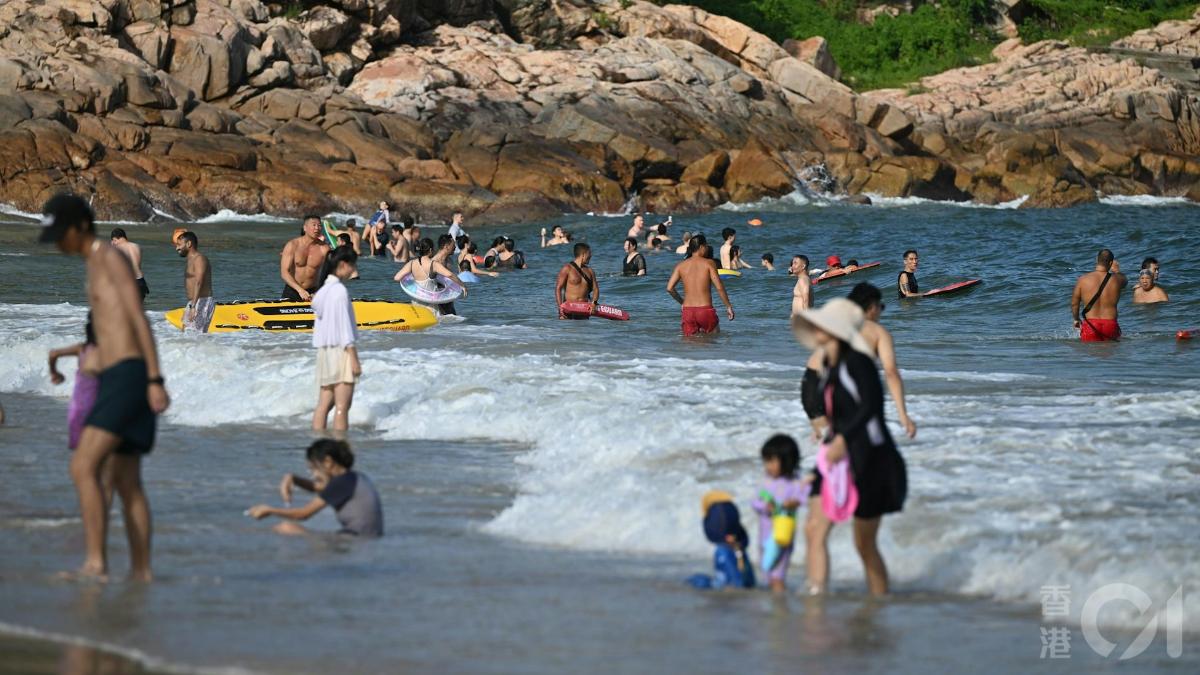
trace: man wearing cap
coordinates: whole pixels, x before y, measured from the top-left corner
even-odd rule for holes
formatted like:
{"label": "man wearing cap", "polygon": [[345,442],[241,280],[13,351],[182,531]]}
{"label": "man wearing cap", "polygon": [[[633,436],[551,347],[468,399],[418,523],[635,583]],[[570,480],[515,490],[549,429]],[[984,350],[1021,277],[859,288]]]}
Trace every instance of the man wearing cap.
{"label": "man wearing cap", "polygon": [[[714,285],[726,309],[728,320],[734,320],[734,310],[718,273],[716,265],[708,256],[710,249],[701,237],[694,236],[692,240],[693,249],[689,257],[675,267],[667,285],[667,292],[682,305],[681,329],[685,337],[701,334],[716,334],[719,330],[719,321],[712,303],[712,289]],[[678,294],[675,287],[682,281],[684,288],[684,297]]]}
{"label": "man wearing cap", "polygon": [[280,275],[285,285],[281,294],[281,299],[297,302],[310,300],[312,295],[316,291],[317,277],[330,247],[321,237],[321,225],[319,217],[313,215],[305,216],[300,236],[289,241],[281,251]]}
{"label": "man wearing cap", "polygon": [[131,557],[131,579],[148,582],[152,577],[150,561],[151,522],[149,505],[141,481],[141,457],[152,450],[156,428],[156,416],[166,410],[170,402],[162,377],[153,335],[144,313],[133,268],[125,254],[96,238],[93,213],[87,203],[76,195],[60,194],[45,204],[41,243],[54,243],[61,252],[82,257],[86,265],[88,298],[96,337],[97,361],[100,372],[96,402],[87,419],[69,467],[78,493],[86,543],[86,558],[79,575],[99,579],[107,576],[106,536],[108,515],[100,479],[101,467],[109,461],[115,490],[121,498]]}
{"label": "man wearing cap", "polygon": [[918,297],[921,295],[915,273],[918,267],[919,259],[917,250],[906,250],[903,256],[904,269],[898,276],[897,285],[899,298]]}
{"label": "man wearing cap", "polygon": [[831,255],[826,258],[826,270],[818,277],[818,281],[833,276],[839,276],[845,272],[840,257],[836,255]]}
{"label": "man wearing cap", "polygon": [[812,284],[808,272],[809,259],[805,256],[799,254],[793,260],[791,273],[795,275],[797,280],[793,290],[792,312],[793,316],[804,310],[811,308],[812,304],[812,296],[811,292]]}
{"label": "man wearing cap", "polygon": [[127,257],[133,269],[137,285],[143,302],[149,293],[149,289],[141,269],[142,256],[140,246],[128,240],[126,232],[121,228],[114,228],[110,235],[111,245]]}
{"label": "man wearing cap", "polygon": [[188,300],[184,311],[183,324],[185,330],[194,330],[207,333],[215,308],[215,302],[212,296],[211,265],[207,257],[198,250],[198,238],[193,232],[187,231],[179,236],[176,245],[177,254],[186,259],[185,272],[185,290]]}
{"label": "man wearing cap", "polygon": [[1159,269],[1158,261],[1150,256],[1143,261],[1139,274],[1139,284],[1133,288],[1133,304],[1150,304],[1170,301],[1165,290],[1157,284]]}

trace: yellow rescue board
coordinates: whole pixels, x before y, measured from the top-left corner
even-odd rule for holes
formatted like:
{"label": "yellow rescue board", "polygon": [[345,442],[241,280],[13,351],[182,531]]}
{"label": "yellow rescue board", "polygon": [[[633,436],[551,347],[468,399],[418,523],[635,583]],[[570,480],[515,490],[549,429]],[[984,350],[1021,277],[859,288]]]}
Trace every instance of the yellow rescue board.
{"label": "yellow rescue board", "polygon": [[[208,332],[213,333],[254,330],[311,332],[315,318],[309,302],[273,301],[268,300],[216,304]],[[355,300],[353,303],[358,330],[414,331],[429,328],[438,322],[432,310],[415,304],[376,300]],[[184,308],[178,308],[165,313],[166,320],[175,327],[182,329]]]}

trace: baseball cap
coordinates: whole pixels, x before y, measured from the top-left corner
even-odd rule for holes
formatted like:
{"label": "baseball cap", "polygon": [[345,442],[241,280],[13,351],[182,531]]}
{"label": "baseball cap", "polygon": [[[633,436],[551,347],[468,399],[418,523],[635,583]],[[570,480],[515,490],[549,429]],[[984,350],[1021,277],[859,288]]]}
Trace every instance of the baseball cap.
{"label": "baseball cap", "polygon": [[826,258],[826,266],[829,267],[842,264],[840,257],[836,255],[831,255]]}
{"label": "baseball cap", "polygon": [[88,231],[94,230],[94,215],[88,203],[77,195],[66,193],[61,193],[51,198],[43,207],[42,230],[38,239],[39,243],[53,243],[58,241],[66,230],[73,227],[77,227],[86,222]]}

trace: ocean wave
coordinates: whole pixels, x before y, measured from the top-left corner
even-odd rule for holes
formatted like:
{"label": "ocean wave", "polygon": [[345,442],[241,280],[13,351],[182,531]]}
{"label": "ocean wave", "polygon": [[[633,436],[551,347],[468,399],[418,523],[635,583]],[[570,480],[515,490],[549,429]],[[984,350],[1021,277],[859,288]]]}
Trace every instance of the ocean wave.
{"label": "ocean wave", "polygon": [[263,213],[255,214],[243,214],[227,209],[221,209],[216,213],[199,219],[195,221],[197,224],[254,222],[268,222],[272,223],[287,222],[299,222],[299,219],[282,217]]}
{"label": "ocean wave", "polygon": [[885,207],[901,207],[931,205],[977,209],[1008,210],[1017,209],[1027,201],[1028,196],[1023,196],[1010,201],[993,204],[985,204],[968,201],[947,201],[935,200],[918,197],[888,197],[870,193],[865,193],[872,201],[872,206]]}
{"label": "ocean wave", "polygon": [[1099,195],[1099,203],[1110,206],[1143,206],[1150,207],[1173,206],[1193,206],[1197,204],[1185,197],[1170,197],[1147,195],[1111,195],[1107,196]]}
{"label": "ocean wave", "polygon": [[42,218],[41,214],[26,212],[19,209],[9,204],[4,203],[0,203],[0,215],[13,216],[18,218],[30,220],[36,223]]}

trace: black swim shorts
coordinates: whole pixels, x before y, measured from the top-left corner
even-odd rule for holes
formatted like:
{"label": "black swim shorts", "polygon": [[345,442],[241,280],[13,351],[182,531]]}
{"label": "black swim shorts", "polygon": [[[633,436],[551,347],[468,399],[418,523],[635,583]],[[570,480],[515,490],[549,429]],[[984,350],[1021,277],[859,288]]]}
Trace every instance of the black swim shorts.
{"label": "black swim shorts", "polygon": [[156,415],[151,411],[147,397],[148,373],[145,361],[141,359],[128,359],[117,363],[99,374],[99,384],[96,401],[85,422],[85,426],[92,426],[119,436],[122,442],[116,449],[117,453],[129,455],[143,455],[149,453],[153,446],[156,430]]}
{"label": "black swim shorts", "polygon": [[148,295],[150,291],[147,283],[144,278],[135,279],[143,302]]}

